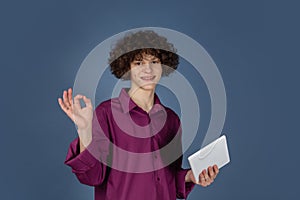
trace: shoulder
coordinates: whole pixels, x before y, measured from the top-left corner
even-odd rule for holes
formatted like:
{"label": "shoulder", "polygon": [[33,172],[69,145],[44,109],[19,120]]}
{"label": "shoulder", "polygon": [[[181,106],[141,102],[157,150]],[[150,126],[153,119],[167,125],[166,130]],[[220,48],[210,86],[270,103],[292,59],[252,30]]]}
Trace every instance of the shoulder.
{"label": "shoulder", "polygon": [[97,106],[95,109],[96,114],[97,113],[105,111],[110,107],[111,103],[111,99],[107,100],[106,100],[102,102],[98,105]]}
{"label": "shoulder", "polygon": [[120,107],[120,103],[119,98],[115,97],[117,98],[112,98],[104,101],[99,104],[95,109],[95,112],[98,114],[103,113],[101,114],[106,113],[106,114],[111,113],[112,109],[114,108],[118,108]]}
{"label": "shoulder", "polygon": [[155,104],[159,104],[158,105],[162,106],[166,113],[168,118],[168,120],[173,119],[177,121],[180,121],[180,117],[178,115],[174,110],[169,107],[165,106],[160,100],[159,96],[155,93],[155,97],[154,97],[155,99],[154,100]]}
{"label": "shoulder", "polygon": [[177,125],[180,125],[180,118],[178,114],[172,109],[163,105],[164,108],[167,114],[168,121],[169,121]]}
{"label": "shoulder", "polygon": [[170,132],[176,135],[177,133],[181,133],[181,123],[179,115],[172,109],[168,107],[164,106],[165,111],[167,115],[167,120],[165,125]]}
{"label": "shoulder", "polygon": [[179,118],[176,112],[172,109],[163,105],[164,108],[169,115]]}

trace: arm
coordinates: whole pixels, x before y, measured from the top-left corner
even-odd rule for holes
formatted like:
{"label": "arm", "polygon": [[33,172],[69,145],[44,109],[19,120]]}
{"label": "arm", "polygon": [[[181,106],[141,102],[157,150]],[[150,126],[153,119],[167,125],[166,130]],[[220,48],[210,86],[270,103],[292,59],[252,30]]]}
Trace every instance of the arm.
{"label": "arm", "polygon": [[[58,98],[58,102],[61,108],[64,112],[76,125],[78,129],[77,131],[80,139],[80,152],[82,152],[90,143],[92,139],[92,129],[93,111],[93,107],[90,99],[89,99],[85,96],[79,94],[75,96],[73,101],[72,92],[73,92],[71,88],[69,88],[68,91],[64,91],[63,94],[63,98]],[[85,107],[81,107],[80,102],[80,100],[83,100],[86,106]]]}
{"label": "arm", "polygon": [[[199,176],[199,182],[196,181],[193,174],[191,169],[183,169],[181,168],[182,162],[182,156],[179,157],[181,158],[178,159],[172,164],[175,169],[176,173],[175,172],[177,198],[187,198],[188,195],[196,184],[206,187],[212,183],[218,174],[219,172],[217,165],[212,166],[214,167],[209,166],[207,170],[203,170],[201,174]],[[174,150],[174,152],[180,151],[180,155],[183,155],[182,154],[182,144],[181,139],[182,131],[179,118],[177,118],[175,125],[177,133],[175,140],[176,140]],[[176,150],[179,146],[180,148]]]}
{"label": "arm", "polygon": [[102,184],[105,180],[106,177],[108,173],[108,167],[95,158],[92,154],[88,149],[86,149],[81,152],[80,151],[79,142],[79,138],[76,138],[70,145],[65,162],[65,164],[71,167],[73,172],[81,183],[84,184],[92,186],[96,186]]}
{"label": "arm", "polygon": [[[193,182],[186,181],[186,176],[190,169],[184,169],[180,167],[178,167],[175,174],[176,186],[176,194],[177,198],[184,199],[186,199],[190,192],[191,192],[195,185]],[[181,157],[178,162],[176,165],[180,163],[182,163],[182,157]]]}
{"label": "arm", "polygon": [[190,181],[186,181],[186,179],[187,173],[191,170],[189,169],[184,169],[180,166],[182,166],[182,158],[183,160],[182,151],[182,138],[181,140],[182,135],[182,131],[179,117],[176,117],[175,123],[173,124],[174,130],[176,134],[174,138],[173,137],[174,142],[172,149],[170,152],[172,152],[177,155],[181,155],[180,156],[176,161],[171,164],[171,166],[174,170],[176,185],[176,197],[180,199],[186,199],[189,193],[191,192],[195,185],[194,183]]}
{"label": "arm", "polygon": [[[65,164],[71,167],[73,172],[77,177],[81,183],[94,186],[103,183],[108,173],[108,167],[100,161],[100,156],[101,154],[101,159],[105,159],[108,154],[108,150],[105,136],[101,141],[99,140],[102,132],[102,128],[100,128],[99,122],[106,123],[105,117],[105,113],[101,112],[93,114],[93,108],[90,99],[89,99],[82,95],[76,95],[73,103],[72,94],[72,90],[71,88],[68,91],[63,91],[63,99],[59,98],[58,101],[61,108],[72,121],[76,124],[78,128],[77,132],[79,137],[71,143],[66,159]],[[80,98],[84,101],[86,105],[85,107],[81,107],[80,102]],[[97,145],[102,147],[100,148],[94,148],[98,146]]]}

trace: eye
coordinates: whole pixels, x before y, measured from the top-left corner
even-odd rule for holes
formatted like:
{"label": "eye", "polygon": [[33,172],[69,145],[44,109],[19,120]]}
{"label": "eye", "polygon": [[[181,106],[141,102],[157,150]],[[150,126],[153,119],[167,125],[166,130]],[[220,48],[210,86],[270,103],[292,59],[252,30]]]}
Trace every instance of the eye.
{"label": "eye", "polygon": [[152,64],[157,64],[161,63],[157,60],[154,60],[153,62],[152,60]]}
{"label": "eye", "polygon": [[138,66],[142,65],[142,62],[140,61],[136,61],[135,60],[134,65]]}

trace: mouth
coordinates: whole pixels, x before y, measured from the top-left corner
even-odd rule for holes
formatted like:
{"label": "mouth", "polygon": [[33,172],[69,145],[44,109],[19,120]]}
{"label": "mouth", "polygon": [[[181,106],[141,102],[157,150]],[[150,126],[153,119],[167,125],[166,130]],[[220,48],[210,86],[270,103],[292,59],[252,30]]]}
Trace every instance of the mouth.
{"label": "mouth", "polygon": [[156,76],[144,76],[140,78],[143,80],[146,81],[153,81],[154,80]]}

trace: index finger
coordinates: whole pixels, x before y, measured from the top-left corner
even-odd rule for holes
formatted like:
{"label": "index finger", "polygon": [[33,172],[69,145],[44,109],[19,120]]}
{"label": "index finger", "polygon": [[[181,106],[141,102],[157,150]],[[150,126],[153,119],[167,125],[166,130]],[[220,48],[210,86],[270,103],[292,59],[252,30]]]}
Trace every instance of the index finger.
{"label": "index finger", "polygon": [[83,96],[84,103],[85,103],[87,107],[92,108],[93,108],[93,106],[91,100],[85,96]]}
{"label": "index finger", "polygon": [[78,110],[82,109],[81,108],[80,99],[84,98],[83,97],[83,96],[79,94],[75,96],[74,99],[74,108]]}

